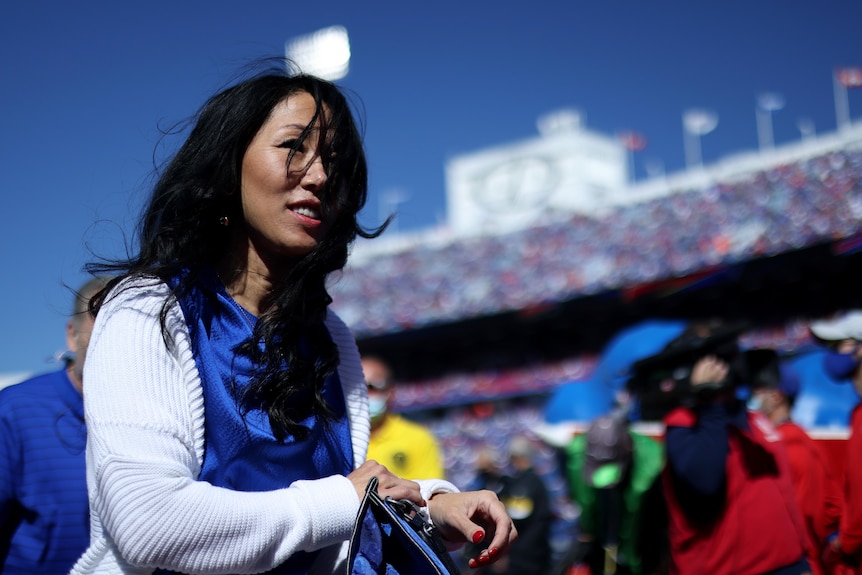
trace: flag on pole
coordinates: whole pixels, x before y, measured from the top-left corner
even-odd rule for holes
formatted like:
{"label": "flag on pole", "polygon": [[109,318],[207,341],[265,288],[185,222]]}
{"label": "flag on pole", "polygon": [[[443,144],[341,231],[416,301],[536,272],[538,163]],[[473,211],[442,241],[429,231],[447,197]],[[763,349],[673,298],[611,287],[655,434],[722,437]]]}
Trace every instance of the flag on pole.
{"label": "flag on pole", "polygon": [[644,135],[634,131],[626,131],[619,134],[619,138],[624,147],[631,152],[639,152],[644,150],[647,146],[647,140]]}
{"label": "flag on pole", "polygon": [[835,73],[837,81],[845,88],[862,88],[862,67],[846,67],[837,69]]}

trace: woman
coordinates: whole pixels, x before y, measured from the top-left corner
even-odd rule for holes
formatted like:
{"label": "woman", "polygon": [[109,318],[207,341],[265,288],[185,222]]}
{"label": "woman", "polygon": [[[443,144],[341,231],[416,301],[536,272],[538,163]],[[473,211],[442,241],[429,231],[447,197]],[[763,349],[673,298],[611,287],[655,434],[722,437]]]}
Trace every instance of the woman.
{"label": "woman", "polygon": [[366,165],[360,138],[345,98],[334,85],[313,77],[270,71],[226,89],[205,103],[189,136],[157,182],[141,221],[139,253],[127,262],[91,267],[120,274],[91,304],[96,318],[87,364],[88,480],[93,530],[90,547],[74,568],[75,573],[114,571],[148,573],[158,568],[188,573],[333,572],[342,564],[361,497],[371,477],[379,477],[379,493],[424,505],[446,539],[490,542],[472,561],[475,566],[491,563],[504,554],[517,534],[493,492],[459,492],[446,481],[405,481],[373,461],[365,461],[369,432],[367,392],[355,343],[348,329],[328,307],[327,275],[345,266],[349,245],[357,235],[373,238],[355,220],[367,197]]}

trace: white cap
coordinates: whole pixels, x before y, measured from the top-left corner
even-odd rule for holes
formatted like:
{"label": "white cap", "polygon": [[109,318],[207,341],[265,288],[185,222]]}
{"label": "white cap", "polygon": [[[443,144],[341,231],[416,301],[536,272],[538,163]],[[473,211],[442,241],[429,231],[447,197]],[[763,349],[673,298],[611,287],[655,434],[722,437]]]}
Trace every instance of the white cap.
{"label": "white cap", "polygon": [[841,315],[829,320],[816,321],[809,324],[809,328],[813,335],[819,339],[826,341],[839,341],[848,339],[852,339],[862,341],[862,311],[854,310]]}

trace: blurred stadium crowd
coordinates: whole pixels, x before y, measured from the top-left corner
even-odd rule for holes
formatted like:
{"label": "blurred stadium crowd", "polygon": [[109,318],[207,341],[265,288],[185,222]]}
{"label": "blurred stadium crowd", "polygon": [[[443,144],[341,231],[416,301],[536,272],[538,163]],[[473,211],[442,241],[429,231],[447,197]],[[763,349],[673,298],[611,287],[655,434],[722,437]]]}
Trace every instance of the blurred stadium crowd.
{"label": "blurred stadium crowd", "polygon": [[577,216],[504,235],[461,239],[440,247],[418,246],[349,267],[333,288],[334,306],[358,337],[413,328],[506,311],[694,273],[704,269],[788,251],[831,239],[849,237],[862,230],[862,188],[857,184],[862,172],[862,150],[842,150],[757,172],[734,182],[717,182],[702,189],[682,190],[659,198],[615,209],[600,217]]}

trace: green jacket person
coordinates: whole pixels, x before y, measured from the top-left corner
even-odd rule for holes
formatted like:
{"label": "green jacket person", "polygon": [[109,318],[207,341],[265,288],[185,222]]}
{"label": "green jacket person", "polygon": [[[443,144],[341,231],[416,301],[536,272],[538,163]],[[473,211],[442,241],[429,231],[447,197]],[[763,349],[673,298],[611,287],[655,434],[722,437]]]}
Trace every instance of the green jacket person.
{"label": "green jacket person", "polygon": [[[585,434],[575,437],[566,447],[567,474],[571,496],[580,508],[579,535],[573,563],[588,567],[592,573],[641,575],[652,572],[662,559],[661,545],[656,545],[652,538],[659,540],[664,523],[662,505],[654,499],[660,496],[660,484],[657,480],[664,465],[664,450],[657,441],[629,429],[626,410],[620,410],[597,418]],[[645,520],[650,522],[649,527],[644,527]]]}

